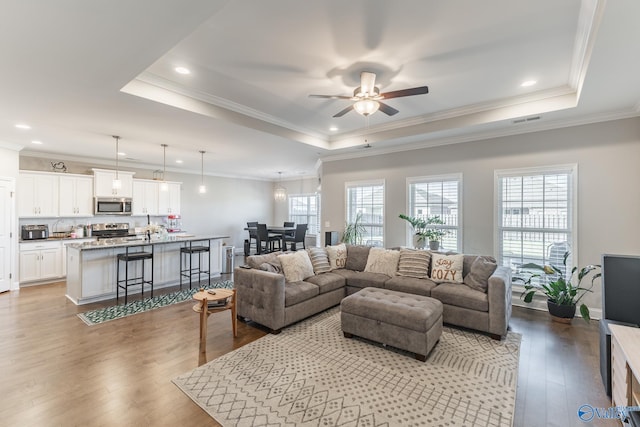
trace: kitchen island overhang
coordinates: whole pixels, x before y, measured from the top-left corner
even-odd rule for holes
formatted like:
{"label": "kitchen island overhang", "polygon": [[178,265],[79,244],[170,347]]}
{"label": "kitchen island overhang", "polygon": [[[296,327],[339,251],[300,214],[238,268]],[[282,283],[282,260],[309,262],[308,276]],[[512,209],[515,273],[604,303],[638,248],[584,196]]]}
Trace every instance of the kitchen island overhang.
{"label": "kitchen island overhang", "polygon": [[[211,264],[209,268],[212,277],[220,276],[223,263],[223,240],[230,236],[206,235],[195,235],[193,236],[180,236],[169,239],[135,240],[119,240],[115,242],[91,242],[72,244],[67,245],[67,275],[66,282],[67,286],[66,295],[74,304],[79,305],[115,298],[116,294],[116,283],[117,255],[140,246],[143,250],[145,246],[153,245],[154,253],[153,273],[155,289],[179,285],[180,279],[180,248],[191,242],[210,241],[210,256]],[[131,286],[129,294],[141,293],[141,286]],[[199,261],[205,264],[209,262],[209,253]],[[152,268],[147,264],[146,269]],[[140,268],[136,266],[138,273]]]}

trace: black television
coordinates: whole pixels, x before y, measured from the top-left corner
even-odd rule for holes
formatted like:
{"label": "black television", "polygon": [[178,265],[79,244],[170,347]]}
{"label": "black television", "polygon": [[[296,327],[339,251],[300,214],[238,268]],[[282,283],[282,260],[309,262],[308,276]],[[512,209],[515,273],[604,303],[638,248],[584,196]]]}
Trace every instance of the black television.
{"label": "black television", "polygon": [[620,255],[602,254],[602,317],[605,319],[636,325],[640,325],[640,256],[628,255]]}

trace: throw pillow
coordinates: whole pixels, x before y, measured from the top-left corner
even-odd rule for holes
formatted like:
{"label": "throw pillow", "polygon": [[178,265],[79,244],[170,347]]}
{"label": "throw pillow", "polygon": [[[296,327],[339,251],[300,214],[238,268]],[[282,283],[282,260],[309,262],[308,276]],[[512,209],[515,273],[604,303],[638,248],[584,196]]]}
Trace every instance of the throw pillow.
{"label": "throw pillow", "polygon": [[397,274],[401,276],[417,278],[429,278],[429,266],[431,258],[431,253],[426,250],[417,250],[405,248],[400,249],[400,254]]}
{"label": "throw pillow", "polygon": [[370,250],[364,272],[381,273],[392,277],[396,275],[400,254],[400,252],[395,250],[389,250],[375,247]]}
{"label": "throw pillow", "polygon": [[345,268],[350,270],[357,271],[364,271],[367,261],[369,253],[371,246],[350,245],[346,245],[347,253],[347,258]]}
{"label": "throw pillow", "polygon": [[326,249],[328,256],[330,264],[331,270],[345,268],[346,264],[347,256],[346,246],[343,242],[342,244],[331,246],[327,246]]}
{"label": "throw pillow", "polygon": [[493,274],[497,267],[497,263],[491,257],[478,256],[472,264],[469,273],[464,278],[464,283],[471,288],[483,292],[487,292],[489,277]]}
{"label": "throw pillow", "polygon": [[296,251],[296,252],[279,255],[278,258],[280,260],[285,278],[287,282],[298,282],[314,275],[313,268],[308,253],[305,251]]}
{"label": "throw pillow", "polygon": [[310,258],[315,274],[318,274],[331,271],[331,268],[327,252],[324,248],[312,247],[307,249],[308,254]]}
{"label": "throw pillow", "polygon": [[259,266],[259,269],[264,271],[281,274],[282,272],[282,268],[280,262],[276,260],[278,262],[264,263]]}
{"label": "throw pillow", "polygon": [[462,254],[449,255],[433,253],[432,256],[431,279],[437,283],[447,282],[460,283],[464,282],[462,276],[464,255]]}
{"label": "throw pillow", "polygon": [[270,254],[258,255],[254,255],[247,257],[246,261],[249,266],[254,269],[260,269],[260,266],[264,263],[269,263],[277,260],[277,253],[268,253]]}

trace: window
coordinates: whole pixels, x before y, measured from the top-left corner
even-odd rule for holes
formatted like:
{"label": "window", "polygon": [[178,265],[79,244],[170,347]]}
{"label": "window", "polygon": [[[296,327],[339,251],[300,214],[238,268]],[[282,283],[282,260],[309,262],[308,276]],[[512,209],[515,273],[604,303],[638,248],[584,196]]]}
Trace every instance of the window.
{"label": "window", "polygon": [[317,235],[319,230],[319,207],[319,197],[315,194],[302,194],[300,195],[289,195],[289,220],[297,224],[308,224],[307,234]]}
{"label": "window", "polygon": [[346,183],[346,222],[350,223],[354,222],[359,212],[361,215],[361,223],[365,231],[362,244],[374,246],[384,246],[384,181],[377,181],[373,182],[359,183],[354,182],[350,183]]}
{"label": "window", "polygon": [[462,174],[454,174],[450,175],[408,178],[408,215],[425,219],[437,216],[444,221],[444,225],[434,225],[429,227],[441,229],[447,233],[442,239],[441,244],[442,249],[461,252],[462,248],[461,212],[460,197],[462,178]]}
{"label": "window", "polygon": [[[553,265],[562,270],[565,275],[572,270],[572,258],[576,257],[575,249],[576,229],[576,165],[542,168],[519,170],[496,171],[497,227],[498,254],[501,265],[510,266],[515,276],[523,272],[521,266],[527,263],[535,263],[541,265]],[[568,250],[572,254],[567,260],[567,268],[563,267],[563,256]]]}

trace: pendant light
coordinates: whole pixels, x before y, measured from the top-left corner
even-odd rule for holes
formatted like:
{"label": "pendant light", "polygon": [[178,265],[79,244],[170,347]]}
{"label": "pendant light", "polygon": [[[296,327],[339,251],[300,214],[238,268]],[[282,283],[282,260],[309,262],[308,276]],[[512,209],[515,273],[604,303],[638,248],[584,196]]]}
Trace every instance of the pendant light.
{"label": "pendant light", "polygon": [[279,202],[285,201],[287,197],[287,193],[285,188],[281,185],[281,178],[282,172],[278,172],[279,176],[279,181],[274,191],[274,197],[275,201],[281,201]]}
{"label": "pendant light", "polygon": [[168,191],[168,183],[167,183],[165,178],[166,168],[166,150],[167,144],[160,144],[163,148],[163,166],[162,181],[160,184],[160,191]]}
{"label": "pendant light", "polygon": [[205,185],[204,184],[204,162],[203,158],[204,158],[205,151],[201,150],[200,149],[201,157],[201,184],[199,187],[199,193],[202,194],[206,193],[207,190]]}
{"label": "pendant light", "polygon": [[116,167],[115,179],[112,182],[112,188],[113,190],[117,190],[121,188],[122,187],[122,183],[120,179],[119,178],[119,165],[118,161],[119,145],[119,141],[120,137],[116,135],[112,136],[116,141],[115,159]]}

